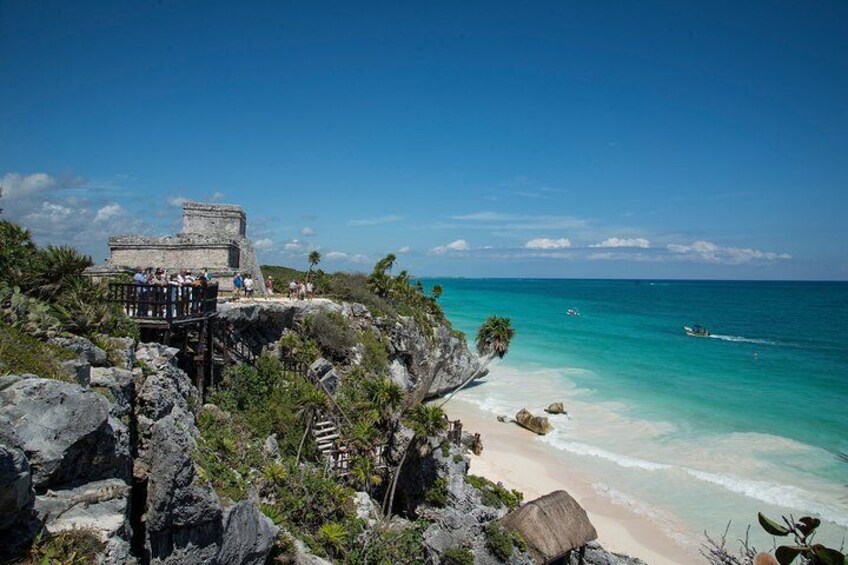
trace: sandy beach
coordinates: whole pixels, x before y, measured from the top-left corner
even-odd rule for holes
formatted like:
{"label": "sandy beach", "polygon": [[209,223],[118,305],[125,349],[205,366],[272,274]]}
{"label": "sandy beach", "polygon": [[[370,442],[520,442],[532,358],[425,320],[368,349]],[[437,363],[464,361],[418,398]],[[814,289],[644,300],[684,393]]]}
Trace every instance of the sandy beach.
{"label": "sandy beach", "polygon": [[626,507],[614,504],[593,491],[589,478],[578,476],[569,470],[567,454],[562,454],[535,440],[538,436],[514,424],[498,422],[494,415],[458,398],[452,400],[444,408],[451,419],[462,419],[464,431],[481,434],[483,442],[483,454],[471,458],[470,472],[503,483],[506,487],[524,492],[525,502],[561,488],[570,493],[586,510],[598,533],[600,543],[608,550],[637,557],[652,565],[703,563],[703,559],[694,551],[680,545],[657,525]]}

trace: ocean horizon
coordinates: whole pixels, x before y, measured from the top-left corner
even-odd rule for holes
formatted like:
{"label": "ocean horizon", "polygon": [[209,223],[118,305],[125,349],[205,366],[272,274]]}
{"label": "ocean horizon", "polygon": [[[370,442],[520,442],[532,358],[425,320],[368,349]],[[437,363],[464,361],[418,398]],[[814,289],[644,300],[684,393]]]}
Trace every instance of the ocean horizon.
{"label": "ocean horizon", "polygon": [[[592,488],[599,494],[656,522],[682,544],[693,548],[704,541],[703,531],[720,534],[731,521],[730,540],[743,536],[750,523],[752,540],[767,548],[771,540],[756,527],[756,513],[819,516],[824,522],[818,539],[838,546],[848,533],[848,463],[838,456],[848,451],[848,338],[843,331],[848,320],[848,283],[836,281],[746,281],[647,279],[436,278],[423,280],[428,287],[440,283],[445,290],[440,302],[455,328],[466,333],[471,347],[477,326],[489,315],[508,316],[517,331],[508,356],[490,366],[490,375],[460,395],[490,413],[512,416],[524,406],[538,413],[551,402],[564,401],[569,415],[550,417],[556,431],[536,439],[567,458],[567,466],[551,472],[575,472],[591,479]],[[687,337],[682,327],[701,323],[711,331],[709,338]]]}

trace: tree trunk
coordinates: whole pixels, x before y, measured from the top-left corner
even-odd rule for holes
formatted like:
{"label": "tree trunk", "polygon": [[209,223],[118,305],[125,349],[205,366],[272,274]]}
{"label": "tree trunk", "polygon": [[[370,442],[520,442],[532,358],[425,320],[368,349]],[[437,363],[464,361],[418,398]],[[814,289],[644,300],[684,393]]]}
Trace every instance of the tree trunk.
{"label": "tree trunk", "polygon": [[487,354],[483,359],[481,366],[467,379],[458,387],[451,392],[442,403],[437,406],[440,408],[442,407],[448,402],[468,384],[472,381],[485,369],[486,369],[494,356],[494,354]]}
{"label": "tree trunk", "polygon": [[306,418],[306,427],[303,435],[299,445],[296,457],[296,466],[299,462],[303,447],[308,434],[310,431],[313,418],[313,412],[310,410]]}
{"label": "tree trunk", "polygon": [[391,518],[396,487],[404,464],[406,458],[410,449],[416,442],[417,436],[413,435],[412,439],[407,446],[398,465],[389,490],[387,491],[388,505],[384,499],[384,507],[385,505],[384,515],[387,520]]}

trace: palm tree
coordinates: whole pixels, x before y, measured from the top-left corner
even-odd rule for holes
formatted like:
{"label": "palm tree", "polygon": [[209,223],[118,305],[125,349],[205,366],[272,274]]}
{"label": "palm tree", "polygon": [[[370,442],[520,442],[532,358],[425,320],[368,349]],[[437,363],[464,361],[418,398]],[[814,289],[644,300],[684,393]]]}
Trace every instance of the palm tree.
{"label": "palm tree", "polygon": [[300,399],[300,406],[297,413],[304,418],[305,427],[304,432],[299,445],[296,457],[296,463],[298,463],[300,458],[305,441],[310,431],[315,417],[318,412],[326,408],[327,402],[327,398],[324,393],[314,387],[304,383],[302,386],[302,395]]}
{"label": "palm tree", "polygon": [[316,250],[314,250],[309,253],[308,258],[309,265],[309,270],[307,278],[311,275],[313,269],[321,260],[321,254]]}
{"label": "palm tree", "polygon": [[437,284],[432,287],[431,291],[431,295],[434,300],[438,300],[440,298],[443,293],[443,287]]}
{"label": "palm tree", "polygon": [[387,255],[376,264],[374,270],[385,273],[386,271],[390,271],[393,267],[396,260],[396,256],[391,253]]}
{"label": "palm tree", "polygon": [[84,269],[92,265],[91,257],[81,254],[74,248],[67,246],[56,246],[52,245],[38,251],[35,255],[33,279],[34,288],[41,297],[47,299],[52,299],[73,279],[79,278]]}
{"label": "palm tree", "polygon": [[477,350],[481,357],[479,367],[460,386],[453,390],[439,406],[444,406],[456,394],[481,373],[495,357],[502,359],[507,353],[515,331],[510,322],[509,318],[490,316],[478,329],[476,337],[476,344]]}

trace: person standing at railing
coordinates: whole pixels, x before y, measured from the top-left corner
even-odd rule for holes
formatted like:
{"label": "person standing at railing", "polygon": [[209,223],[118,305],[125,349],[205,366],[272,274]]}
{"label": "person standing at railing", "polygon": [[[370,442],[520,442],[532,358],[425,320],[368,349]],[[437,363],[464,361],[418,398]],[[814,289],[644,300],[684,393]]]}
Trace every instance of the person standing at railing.
{"label": "person standing at railing", "polygon": [[127,315],[132,316],[145,317],[147,314],[147,290],[148,280],[144,269],[138,266],[133,277],[135,285],[133,289],[134,294],[132,301],[126,303],[125,308]]}
{"label": "person standing at railing", "polygon": [[240,273],[236,273],[233,279],[233,294],[235,299],[238,299],[240,296],[243,282]]}

